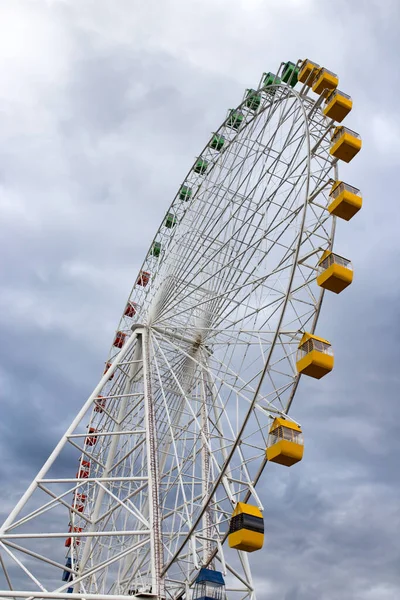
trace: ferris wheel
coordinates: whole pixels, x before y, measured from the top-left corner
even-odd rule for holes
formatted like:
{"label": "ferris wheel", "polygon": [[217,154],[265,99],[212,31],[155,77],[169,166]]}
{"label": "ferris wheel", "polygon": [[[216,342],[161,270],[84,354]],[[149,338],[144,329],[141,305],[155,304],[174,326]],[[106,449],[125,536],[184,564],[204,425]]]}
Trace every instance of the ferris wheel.
{"label": "ferris wheel", "polygon": [[291,466],[304,456],[301,424],[288,416],[301,374],[319,379],[333,369],[333,354],[330,343],[315,332],[325,289],[339,293],[353,281],[352,262],[332,251],[336,217],[349,221],[362,206],[360,190],[338,179],[338,161],[349,162],[361,148],[360,135],[339,124],[352,108],[352,98],[337,89],[338,77],[309,59],[281,64],[277,72],[264,74],[257,89],[247,89],[239,107],[232,109],[201,151],[180,186],[150,246],[123,311],[102,378],[30,486],[0,529],[0,549],[4,588],[0,597],[116,599],[127,597],[166,599],[256,599],[248,554],[262,548],[264,539],[263,505],[256,484],[267,475],[267,462]]}

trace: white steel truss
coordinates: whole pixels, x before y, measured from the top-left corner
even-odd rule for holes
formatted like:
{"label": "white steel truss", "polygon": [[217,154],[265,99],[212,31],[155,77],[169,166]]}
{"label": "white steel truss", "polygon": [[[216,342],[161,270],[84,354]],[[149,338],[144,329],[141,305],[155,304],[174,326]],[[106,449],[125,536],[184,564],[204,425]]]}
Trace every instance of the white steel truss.
{"label": "white steel truss", "polygon": [[150,280],[136,282],[117,330],[123,335],[119,347],[113,346],[101,380],[0,530],[1,564],[6,588],[0,597],[116,599],[131,596],[190,600],[190,589],[200,566],[211,566],[225,573],[229,599],[256,599],[247,553],[231,551],[224,544],[232,511],[237,501],[251,501],[263,508],[256,487],[266,465],[265,451],[271,418],[289,411],[298,382],[294,356],[303,330],[314,332],[323,295],[315,282],[318,260],[333,243],[334,221],[327,211],[329,182],[337,177],[335,161],[330,158],[328,134],[332,125],[305,89],[298,93],[285,84],[259,89],[260,106],[252,111],[244,102],[236,109],[244,116],[240,128],[232,128],[229,115],[217,133],[226,140],[219,151],[207,145],[200,156],[208,163],[205,174],[191,169],[183,183],[192,193],[182,200],[179,191],[168,212],[174,219],[159,228],[141,269]]}

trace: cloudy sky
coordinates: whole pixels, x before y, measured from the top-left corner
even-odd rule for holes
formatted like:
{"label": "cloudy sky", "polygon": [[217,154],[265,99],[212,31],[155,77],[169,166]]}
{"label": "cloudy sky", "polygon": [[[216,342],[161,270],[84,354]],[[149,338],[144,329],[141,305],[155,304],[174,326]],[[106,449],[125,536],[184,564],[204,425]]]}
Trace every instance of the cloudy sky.
{"label": "cloudy sky", "polygon": [[343,170],[343,178],[363,190],[364,208],[351,223],[339,222],[336,250],[354,261],[354,284],[340,296],[326,295],[318,332],[333,343],[337,359],[334,373],[321,381],[302,381],[293,407],[306,435],[304,462],[289,470],[270,467],[261,492],[269,531],[263,551],[251,557],[260,600],[394,600],[400,597],[400,514],[399,423],[400,419],[399,282],[400,218],[398,183],[400,161],[399,54],[400,3],[396,0],[121,0],[0,0],[0,188],[1,248],[0,326],[1,330],[0,509],[16,501],[98,379],[120,313],[152,236],[186,171],[212,131],[224,120],[227,108],[240,103],[244,88],[256,86],[263,71],[275,70],[281,61],[309,57],[340,75],[340,88],[353,96],[354,108],[347,125],[363,134],[363,152]]}

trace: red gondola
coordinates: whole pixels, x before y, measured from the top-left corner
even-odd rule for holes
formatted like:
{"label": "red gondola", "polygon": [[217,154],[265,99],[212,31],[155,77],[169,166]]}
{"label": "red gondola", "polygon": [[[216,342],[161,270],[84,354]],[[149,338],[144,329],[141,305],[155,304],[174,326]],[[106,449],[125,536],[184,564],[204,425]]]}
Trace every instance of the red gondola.
{"label": "red gondola", "polygon": [[[107,372],[111,366],[111,363],[109,362],[107,362],[106,365],[103,375],[107,373]],[[109,380],[112,380],[114,376],[114,372],[109,378]]]}
{"label": "red gondola", "polygon": [[125,340],[127,336],[127,334],[120,331],[117,331],[113,344],[116,347],[120,349],[121,349],[125,342]]}
{"label": "red gondola", "polygon": [[[70,526],[69,528],[69,532],[81,533],[82,532],[82,528],[78,527],[74,527]],[[72,542],[72,538],[70,537],[66,539],[65,543],[65,547],[70,547]],[[80,539],[78,538],[74,538],[77,546],[80,544]]]}
{"label": "red gondola", "polygon": [[[97,440],[97,436],[87,436],[85,440],[85,444],[88,446],[93,446],[96,444]],[[90,427],[89,430],[89,434],[97,433],[97,430],[94,428]]]}
{"label": "red gondola", "polygon": [[86,494],[76,493],[74,499],[74,503],[72,507],[77,511],[81,513],[84,511],[84,506],[87,498]]}
{"label": "red gondola", "polygon": [[102,398],[104,397],[100,395],[95,399],[95,406],[94,411],[100,413],[102,413],[104,408],[105,408],[106,403],[106,399]]}
{"label": "red gondola", "polygon": [[136,313],[137,307],[136,303],[129,301],[126,306],[124,314],[124,316],[126,316],[130,318],[134,317]]}
{"label": "red gondola", "polygon": [[144,271],[140,271],[139,277],[138,278],[136,282],[136,284],[142,286],[142,287],[146,287],[149,282],[151,274],[148,272]]}
{"label": "red gondola", "polygon": [[89,477],[90,471],[90,462],[82,459],[81,463],[80,468],[76,475],[76,478],[81,479],[85,479]]}

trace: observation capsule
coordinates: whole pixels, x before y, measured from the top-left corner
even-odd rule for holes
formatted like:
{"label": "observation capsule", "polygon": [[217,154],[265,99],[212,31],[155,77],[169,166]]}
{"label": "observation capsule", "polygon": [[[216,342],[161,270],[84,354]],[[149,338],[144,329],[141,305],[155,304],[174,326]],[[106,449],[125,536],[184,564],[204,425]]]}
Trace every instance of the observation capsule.
{"label": "observation capsule", "polygon": [[[72,573],[69,571],[64,570],[62,576],[62,581],[64,582],[68,582],[72,581]],[[72,559],[69,557],[68,557],[65,565],[68,569],[72,569]]]}
{"label": "observation capsule", "polygon": [[339,126],[335,128],[331,141],[330,154],[335,157],[347,163],[349,163],[360,150],[362,145],[362,143],[360,135],[350,129],[343,126]]}
{"label": "observation capsule", "polygon": [[282,77],[282,81],[288,84],[293,88],[298,83],[299,69],[293,62],[287,61],[283,68]]}
{"label": "observation capsule", "polygon": [[183,186],[180,188],[179,195],[180,200],[185,201],[191,200],[190,199],[192,195],[192,190],[190,187],[186,186]]}
{"label": "observation capsule", "polygon": [[333,215],[348,221],[362,208],[362,196],[360,190],[342,181],[335,181],[333,185],[329,196],[331,200],[327,210]]}
{"label": "observation capsule", "polygon": [[351,261],[332,252],[327,250],[323,254],[319,262],[318,267],[319,274],[317,277],[317,284],[323,288],[338,294],[351,284],[353,279],[353,270]]}
{"label": "observation capsule", "polygon": [[[103,371],[103,375],[105,375],[111,366],[111,363],[109,362],[107,362],[105,368],[104,373]],[[109,377],[109,381],[111,381],[113,378],[114,377],[114,373]]]}
{"label": "observation capsule", "polygon": [[127,335],[127,334],[120,331],[117,331],[113,344],[114,347],[121,349],[123,346],[125,342]]}
{"label": "observation capsule", "polygon": [[[265,74],[263,82],[263,86],[264,88],[268,88],[273,85],[277,85],[281,83],[281,79],[275,74],[271,72],[269,72]],[[266,90],[267,92],[271,94],[275,94],[276,90],[276,88],[271,88],[273,89]]]}
{"label": "observation capsule", "polygon": [[298,80],[303,83],[310,87],[313,83],[320,65],[306,58],[300,65],[299,70]]}
{"label": "observation capsule", "polygon": [[229,546],[238,550],[242,550],[248,552],[252,552],[262,548],[264,540],[264,523],[262,513],[258,507],[246,503],[238,502],[234,510],[231,518],[228,538]]}
{"label": "observation capsule", "polygon": [[151,275],[149,272],[141,270],[137,280],[136,283],[136,284],[140,286],[145,287],[147,286],[150,280]]}
{"label": "observation capsule", "polygon": [[299,345],[297,353],[297,361],[296,366],[299,373],[318,379],[321,378],[333,369],[334,363],[334,357],[330,342],[324,339],[308,333],[304,333]]}
{"label": "observation capsule", "polygon": [[77,511],[79,512],[83,512],[84,510],[84,506],[87,498],[86,494],[79,493],[75,493],[72,507]]}
{"label": "observation capsule", "polygon": [[230,108],[230,112],[228,118],[225,125],[236,130],[238,130],[244,119],[244,115],[239,111]]}
{"label": "observation capsule", "polygon": [[98,413],[102,413],[104,408],[105,408],[106,403],[106,399],[102,396],[100,395],[95,398],[95,404],[94,411]]}
{"label": "observation capsule", "polygon": [[331,71],[325,68],[320,68],[316,73],[313,85],[312,86],[312,90],[319,95],[328,91],[326,90],[332,90],[336,88],[338,84],[339,80],[337,75]]}
{"label": "observation capsule", "polygon": [[[90,435],[85,438],[85,444],[88,446],[93,446],[96,444],[97,440],[97,436],[95,435]],[[90,427],[88,431],[89,434],[93,434],[98,432],[97,431],[95,428],[91,427]]]}
{"label": "observation capsule", "polygon": [[82,460],[80,466],[80,467],[76,475],[76,478],[81,479],[85,479],[89,477],[90,471],[90,461]]}
{"label": "observation capsule", "polygon": [[152,246],[150,252],[150,254],[156,258],[158,258],[160,255],[161,251],[161,247],[162,247],[160,242],[155,241]]}
{"label": "observation capsule", "polygon": [[203,567],[196,578],[192,596],[192,600],[225,600],[225,582],[221,572]]}
{"label": "observation capsule", "polygon": [[342,122],[352,109],[353,103],[351,97],[347,94],[341,91],[336,89],[329,93],[327,97],[325,102],[325,106],[323,110],[323,114],[328,117],[338,122]]}
{"label": "observation capsule", "polygon": [[[70,532],[75,532],[79,533],[82,532],[82,528],[80,527],[72,527],[70,524],[69,531]],[[70,537],[68,538],[67,538],[64,545],[66,546],[64,547],[70,547],[72,543],[72,538]],[[75,539],[75,543],[77,546],[80,545],[80,539],[78,538],[73,538]]]}
{"label": "observation capsule", "polygon": [[133,318],[135,315],[137,311],[137,304],[131,301],[128,301],[124,312],[124,316],[131,318]]}
{"label": "observation capsule", "polygon": [[164,224],[165,226],[166,227],[170,229],[174,227],[177,223],[177,219],[175,215],[172,213],[168,213],[166,216]]}
{"label": "observation capsule", "polygon": [[268,461],[277,463],[289,467],[303,459],[304,442],[301,427],[293,422],[280,417],[275,418],[269,432],[268,445],[266,452],[266,456]]}
{"label": "observation capsule", "polygon": [[74,496],[73,507],[74,508],[79,512],[83,512],[85,503],[88,495],[75,492]]}
{"label": "observation capsule", "polygon": [[213,149],[219,151],[223,148],[225,142],[225,138],[222,135],[214,134],[210,141],[209,146]]}
{"label": "observation capsule", "polygon": [[202,175],[206,173],[208,166],[208,161],[204,159],[200,158],[198,158],[193,168],[193,170],[197,173]]}
{"label": "observation capsule", "polygon": [[254,111],[258,109],[261,103],[261,95],[256,93],[257,92],[253,89],[248,89],[247,91],[245,104],[247,108]]}

